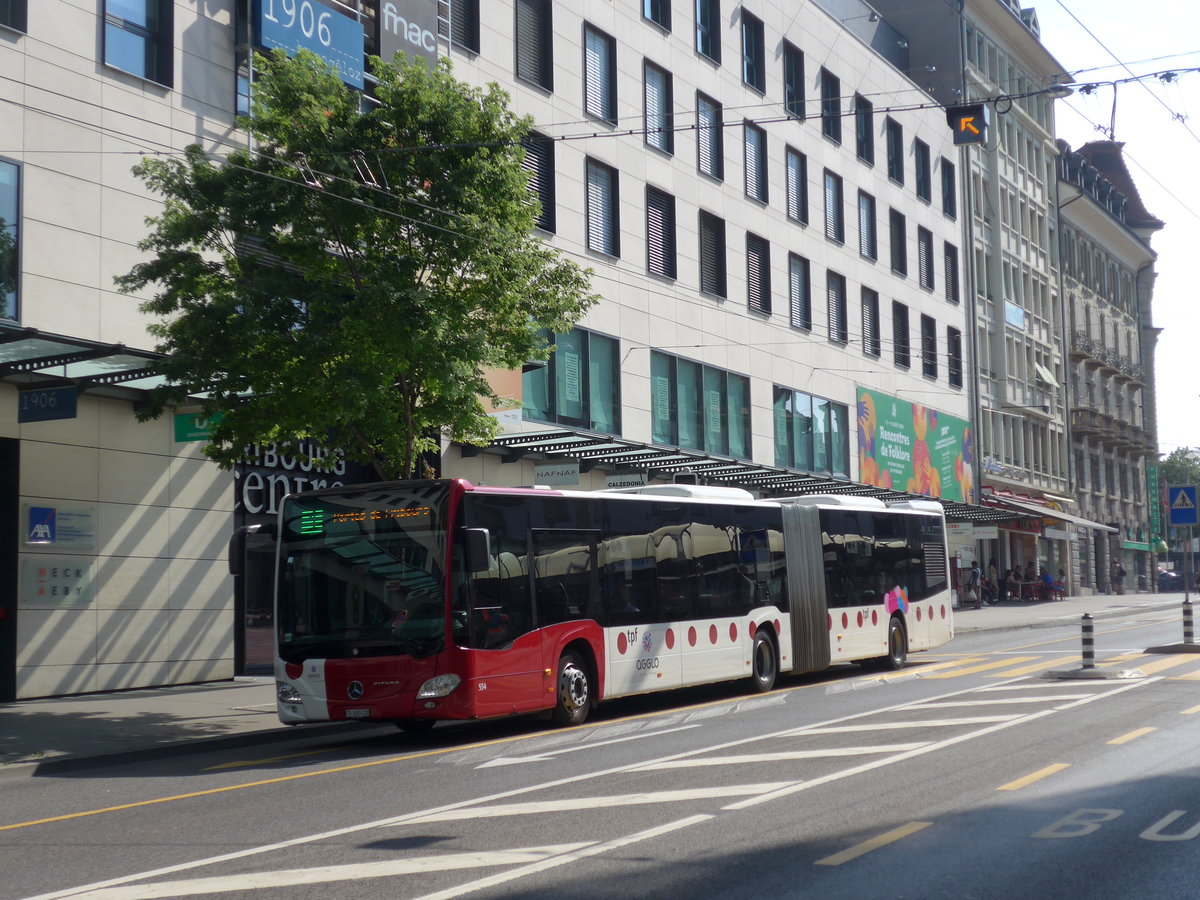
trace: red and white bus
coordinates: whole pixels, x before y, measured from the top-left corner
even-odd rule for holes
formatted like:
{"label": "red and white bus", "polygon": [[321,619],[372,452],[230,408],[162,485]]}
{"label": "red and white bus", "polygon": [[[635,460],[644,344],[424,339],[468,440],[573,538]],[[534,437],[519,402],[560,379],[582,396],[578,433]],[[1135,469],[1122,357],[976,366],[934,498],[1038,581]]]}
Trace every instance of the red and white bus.
{"label": "red and white bus", "polygon": [[350,719],[395,721],[402,729],[422,729],[441,719],[476,719],[547,710],[559,724],[580,724],[600,700],[742,678],[756,691],[770,691],[779,672],[803,673],[847,661],[869,661],[890,669],[903,667],[909,651],[937,647],[953,634],[944,520],[940,504],[920,500],[887,505],[875,499],[831,496],[760,500],[740,489],[674,485],[595,492],[476,486],[458,479],[373,484],[293,494],[283,502],[277,528],[276,659],[278,714],[284,723]]}

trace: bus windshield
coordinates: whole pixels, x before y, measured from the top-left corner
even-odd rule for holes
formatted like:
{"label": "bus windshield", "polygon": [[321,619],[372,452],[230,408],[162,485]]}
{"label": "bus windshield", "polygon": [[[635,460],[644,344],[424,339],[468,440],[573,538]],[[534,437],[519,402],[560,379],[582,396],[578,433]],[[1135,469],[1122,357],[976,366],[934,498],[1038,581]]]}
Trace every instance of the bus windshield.
{"label": "bus windshield", "polygon": [[278,617],[278,653],[284,661],[300,663],[307,659],[395,655],[430,656],[444,647],[446,613],[444,601],[448,484],[425,482],[289,498],[284,505],[280,540],[281,562]]}

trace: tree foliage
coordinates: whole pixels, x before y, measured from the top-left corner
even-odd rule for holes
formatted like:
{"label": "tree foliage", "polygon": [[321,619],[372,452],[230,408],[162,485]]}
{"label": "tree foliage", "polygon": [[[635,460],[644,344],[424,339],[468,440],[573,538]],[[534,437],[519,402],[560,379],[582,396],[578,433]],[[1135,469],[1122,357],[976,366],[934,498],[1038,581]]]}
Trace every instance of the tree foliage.
{"label": "tree foliage", "polygon": [[423,61],[373,62],[378,103],[363,110],[363,95],[345,86],[319,58],[304,51],[292,60],[278,52],[258,59],[252,116],[243,123],[254,144],[217,162],[195,145],[180,159],[146,159],[133,170],[165,201],[140,246],[150,257],[117,281],[126,292],[157,291],[141,308],[158,319],[153,326],[168,385],[156,393],[149,417],[198,394],[213,428],[206,453],[228,468],[249,444],[311,439],[342,447],[350,459],[374,466],[381,478],[410,477],[419,453],[435,450],[440,436],[482,445],[497,429],[480,398],[498,401],[484,374],[487,368],[513,368],[547,353],[538,329],[567,330],[590,305],[589,272],[566,260],[534,234],[537,204],[528,188],[521,143],[531,124],[508,110],[508,98],[495,84],[482,90],[457,81],[445,59],[431,69]]}
{"label": "tree foliage", "polygon": [[1171,452],[1168,456],[1159,463],[1159,483],[1165,485],[1195,485],[1200,484],[1200,458],[1192,448],[1180,447]]}

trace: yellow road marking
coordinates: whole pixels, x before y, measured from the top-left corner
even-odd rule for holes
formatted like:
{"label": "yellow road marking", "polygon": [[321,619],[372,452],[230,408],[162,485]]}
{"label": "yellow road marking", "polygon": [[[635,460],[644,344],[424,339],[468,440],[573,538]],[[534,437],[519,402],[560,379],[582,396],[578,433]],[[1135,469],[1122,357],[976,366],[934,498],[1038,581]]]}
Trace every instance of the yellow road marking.
{"label": "yellow road marking", "polygon": [[1121,745],[1153,732],[1158,729],[1151,727],[1144,727],[1127,733],[1109,741],[1107,743],[1111,745]]}
{"label": "yellow road marking", "polygon": [[201,771],[211,771],[269,764],[282,761],[327,753],[348,748],[344,747],[332,747],[321,749],[254,760],[233,761],[205,768]]}
{"label": "yellow road marking", "polygon": [[1044,660],[1040,662],[1010,670],[993,673],[986,677],[992,678],[1003,678],[1024,675],[1044,669],[1049,669],[1055,666],[1079,660],[1078,654],[1048,660]]}
{"label": "yellow road marking", "polygon": [[1148,675],[1188,663],[1197,661],[1196,656],[1189,654],[1179,654],[1152,662],[1139,664],[1138,669],[1145,674]]}
{"label": "yellow road marking", "polygon": [[1181,712],[1181,714],[1186,715],[1191,715],[1200,712],[1200,705],[1187,709]]}
{"label": "yellow road marking", "polygon": [[1166,680],[1200,680],[1200,669],[1192,672],[1180,675],[1170,676]]}
{"label": "yellow road marking", "polygon": [[837,866],[929,827],[934,823],[917,821],[898,827],[876,837],[818,861],[814,864],[826,866]]}
{"label": "yellow road marking", "polygon": [[1001,668],[1020,663],[1030,662],[1038,657],[1027,656],[1001,660],[956,670],[931,675],[930,678],[939,679],[957,677]]}
{"label": "yellow road marking", "polygon": [[1148,654],[1140,653],[1126,653],[1110,657],[1105,658],[1104,662],[1098,664],[1098,667],[1105,668],[1115,667],[1139,659],[1145,658]]}
{"label": "yellow road marking", "polygon": [[1052,775],[1069,768],[1071,764],[1053,764],[1021,778],[1008,783],[997,788],[997,790],[1010,791],[1018,790]]}

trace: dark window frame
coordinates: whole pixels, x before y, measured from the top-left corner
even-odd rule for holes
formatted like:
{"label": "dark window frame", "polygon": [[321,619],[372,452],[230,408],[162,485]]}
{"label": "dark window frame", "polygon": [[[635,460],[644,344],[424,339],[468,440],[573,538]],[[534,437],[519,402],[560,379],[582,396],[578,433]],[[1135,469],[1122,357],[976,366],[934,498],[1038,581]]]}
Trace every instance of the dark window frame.
{"label": "dark window frame", "polygon": [[521,140],[525,151],[524,168],[531,173],[529,184],[529,188],[538,198],[541,209],[535,225],[543,231],[554,233],[556,228],[555,151],[555,141],[547,136],[534,132],[530,132]]}
{"label": "dark window frame", "polygon": [[[583,111],[586,116],[616,125],[617,117],[617,101],[616,41],[613,36],[589,23],[584,22],[583,57]],[[606,50],[605,59],[601,61],[605,71],[596,73],[601,82],[594,84],[588,70],[589,48],[589,40],[592,36],[601,41]],[[591,101],[594,97],[596,106],[604,108],[594,109]]]}
{"label": "dark window frame", "polygon": [[[174,87],[174,0],[145,0],[148,16],[152,10],[155,18],[153,25],[144,25],[109,11],[109,2],[105,0],[103,15],[104,21],[102,57],[106,66],[165,87]],[[141,42],[144,52],[143,64],[140,68],[125,66],[116,61],[110,35],[131,36]]]}
{"label": "dark window frame", "polygon": [[[615,258],[620,258],[619,172],[616,168],[589,156],[585,161],[585,245],[589,251]],[[608,234],[602,234],[597,231],[598,223],[594,223],[592,185],[592,174],[593,170],[607,174],[609,178],[610,193],[605,204],[610,227]]]}
{"label": "dark window frame", "polygon": [[893,299],[892,308],[893,359],[896,366],[906,369],[911,368],[911,343],[909,310],[908,305]]}
{"label": "dark window frame", "polygon": [[746,237],[747,287],[747,301],[749,310],[770,316],[772,309],[770,243],[767,239],[747,231]]}
{"label": "dark window frame", "polygon": [[900,185],[904,185],[904,149],[903,126],[896,120],[888,116],[885,122],[885,128],[888,178]]}
{"label": "dark window frame", "polygon": [[743,7],[741,11],[740,28],[742,51],[742,81],[744,85],[763,95],[766,89],[765,40],[765,28],[762,20],[748,11]]}
{"label": "dark window frame", "polygon": [[917,234],[918,280],[919,285],[923,290],[934,291],[935,268],[934,259],[934,241],[932,231],[918,225]]}
{"label": "dark window frame", "polygon": [[480,20],[478,0],[448,0],[449,17],[445,19],[439,17],[438,30],[441,37],[447,38],[452,46],[478,55],[480,51]]}
{"label": "dark window frame", "polygon": [[840,145],[842,141],[840,79],[822,66],[820,73],[822,135]]}
{"label": "dark window frame", "polygon": [[516,0],[514,7],[514,74],[517,79],[552,92],[554,84],[553,35],[553,3],[548,0]]}
{"label": "dark window frame", "polygon": [[849,343],[847,280],[845,276],[835,271],[827,269],[827,320],[829,342],[844,345]]}
{"label": "dark window frame", "polygon": [[671,31],[671,0],[643,0],[642,7],[643,18],[661,28],[668,33]]}
{"label": "dark window frame", "polygon": [[806,225],[809,225],[809,202],[807,156],[794,147],[788,145],[785,149],[785,178],[786,214],[789,220]]}
{"label": "dark window frame", "polygon": [[873,104],[860,94],[856,93],[853,97],[856,138],[856,155],[859,160],[873,166],[875,161],[874,142],[874,111]]}
{"label": "dark window frame", "polygon": [[[599,385],[593,383],[591,361],[603,341],[608,346],[610,369],[612,374],[611,395],[608,399],[614,428],[604,432],[620,436],[622,426],[621,417],[620,338],[576,326],[569,331],[581,333],[584,358],[579,367],[578,385],[582,395],[581,404],[589,413],[593,412]],[[558,373],[559,353],[550,353],[545,366],[539,366],[523,373],[522,397],[534,396],[535,392],[524,388],[536,381],[542,381],[550,415],[525,415],[530,407],[522,405],[522,419],[598,430],[598,420],[590,414],[585,418],[568,415],[562,412],[558,394]],[[570,332],[552,334],[544,331],[543,336],[552,345],[557,345],[559,337]]]}
{"label": "dark window frame", "polygon": [[[647,271],[653,275],[672,280],[677,279],[677,252],[676,199],[673,195],[647,184],[646,196]],[[655,221],[660,223],[656,232]],[[653,214],[658,213],[657,220]],[[658,248],[656,253],[656,239]]]}
{"label": "dark window frame", "polygon": [[744,194],[750,199],[765,204],[769,201],[767,131],[750,120],[744,120],[743,132],[744,164],[745,177]]}
{"label": "dark window frame", "polygon": [[789,115],[802,121],[806,119],[804,79],[804,54],[800,49],[786,39],[783,43],[783,71],[784,105]]}
{"label": "dark window frame", "polygon": [[922,372],[925,377],[936,379],[938,375],[937,335],[937,324],[934,318],[926,314],[920,314],[921,341]]}
{"label": "dark window frame", "polygon": [[27,0],[3,0],[0,4],[0,28],[5,28],[22,33],[27,33]]}
{"label": "dark window frame", "polygon": [[953,220],[957,218],[957,188],[956,169],[954,163],[942,156],[941,161],[942,205],[942,213]]}
{"label": "dark window frame", "polygon": [[812,307],[811,262],[797,253],[789,253],[788,262],[789,321],[791,327],[810,332],[813,326]]}
{"label": "dark window frame", "polygon": [[876,197],[865,191],[859,189],[858,196],[859,251],[861,257],[874,261],[878,261],[878,229],[877,206]]}
{"label": "dark window frame", "polygon": [[951,326],[947,326],[946,335],[948,360],[947,369],[948,382],[950,386],[962,388],[963,384],[963,370],[962,335],[961,331]]}
{"label": "dark window frame", "polygon": [[932,160],[930,148],[927,144],[919,139],[914,139],[915,192],[918,198],[927,203],[932,203]]}
{"label": "dark window frame", "polygon": [[[669,155],[674,155],[674,131],[673,75],[670,71],[648,60],[643,60],[643,116],[645,145]],[[657,128],[651,129],[650,90],[650,77],[652,72],[661,75],[663,79],[663,89],[662,108],[654,113],[655,118],[661,117],[663,123]],[[661,144],[653,141],[651,136],[660,136]]]}
{"label": "dark window frame", "polygon": [[14,187],[12,201],[13,221],[2,220],[4,231],[8,233],[7,242],[11,242],[11,258],[8,262],[9,269],[7,273],[0,271],[0,286],[8,279],[12,291],[11,308],[8,308],[9,298],[0,293],[0,319],[18,321],[21,313],[22,231],[24,172],[23,165],[18,161],[0,157],[0,165],[11,170]]}
{"label": "dark window frame", "polygon": [[865,286],[861,286],[862,331],[862,343],[864,355],[876,358],[881,357],[882,342],[879,328],[880,324],[879,297],[878,292]]}
{"label": "dark window frame", "polygon": [[695,48],[697,52],[716,63],[721,64],[721,20],[719,0],[695,0]]}
{"label": "dark window frame", "polygon": [[889,232],[890,266],[892,273],[901,277],[907,277],[908,273],[907,240],[907,222],[904,214],[893,208],[889,208]]}
{"label": "dark window frame", "polygon": [[[844,195],[844,185],[842,177],[828,169],[824,169],[823,188],[825,224],[825,238],[840,244],[844,244],[845,235],[844,208],[845,204]],[[831,185],[835,195],[831,201]]]}
{"label": "dark window frame", "polygon": [[724,219],[702,209],[698,213],[698,238],[699,288],[702,293],[726,299],[728,286],[726,250],[726,224]]}
{"label": "dark window frame", "polygon": [[[723,106],[718,101],[698,91],[696,96],[697,110],[697,169],[701,174],[719,181],[724,180],[724,129]],[[701,112],[708,106],[715,113],[713,125],[701,124]],[[714,165],[715,171],[711,171],[704,166],[705,147],[709,149],[710,162]]]}

